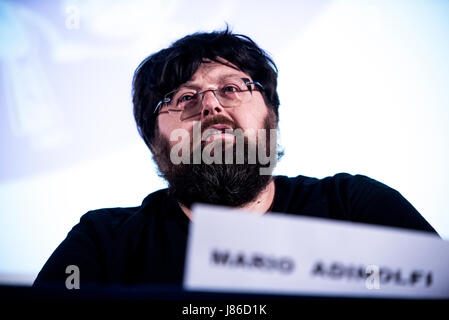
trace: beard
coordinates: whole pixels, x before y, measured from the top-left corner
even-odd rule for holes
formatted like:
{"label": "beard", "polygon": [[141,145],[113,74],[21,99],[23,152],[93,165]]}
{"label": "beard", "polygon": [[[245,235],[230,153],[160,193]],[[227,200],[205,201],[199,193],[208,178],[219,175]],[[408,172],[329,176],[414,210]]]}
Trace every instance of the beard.
{"label": "beard", "polygon": [[[258,142],[249,141],[246,135],[244,139],[243,162],[237,163],[236,159],[242,157],[241,150],[236,147],[236,137],[231,145],[222,139],[216,143],[222,143],[221,163],[214,163],[208,164],[203,161],[198,164],[192,164],[194,149],[191,140],[190,164],[173,164],[170,158],[170,151],[171,147],[168,138],[158,134],[155,142],[152,146],[153,158],[159,168],[159,175],[168,182],[168,190],[180,203],[189,208],[195,203],[203,203],[235,207],[240,207],[254,200],[268,185],[272,178],[271,174],[260,174],[260,170],[274,164],[262,165],[259,160]],[[270,146],[270,129],[277,129],[277,117],[270,109],[264,121],[264,127],[267,136],[262,136],[265,140],[265,146]],[[204,122],[204,129],[213,124],[229,124],[236,130],[236,125],[226,118],[219,115]],[[256,161],[249,161],[249,148],[256,151]],[[231,163],[224,158],[226,153],[231,153],[234,159]],[[201,151],[208,142],[201,141]],[[275,158],[279,159],[282,153],[278,153]],[[232,148],[232,150],[225,150],[225,148]],[[273,141],[275,147],[277,142]]]}

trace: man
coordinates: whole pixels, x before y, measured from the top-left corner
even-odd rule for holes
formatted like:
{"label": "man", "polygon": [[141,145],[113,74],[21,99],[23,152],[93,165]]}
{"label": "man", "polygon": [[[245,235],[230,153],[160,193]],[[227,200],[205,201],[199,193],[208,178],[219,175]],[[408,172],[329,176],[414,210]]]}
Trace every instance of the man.
{"label": "man", "polygon": [[182,284],[186,243],[192,203],[199,202],[243,208],[261,215],[267,211],[360,222],[436,233],[420,214],[396,191],[381,183],[361,175],[338,174],[321,180],[302,176],[292,178],[270,175],[278,156],[276,146],[279,100],[277,93],[277,70],[273,60],[248,37],[225,31],[189,35],[145,59],[136,70],[133,83],[134,114],[139,132],[152,153],[161,175],[167,180],[169,188],[149,194],[140,207],[103,209],[86,213],[52,255],[39,274],[34,285],[63,285],[67,277],[66,270],[67,266],[76,266],[80,273],[82,283],[134,285],[139,284]]}

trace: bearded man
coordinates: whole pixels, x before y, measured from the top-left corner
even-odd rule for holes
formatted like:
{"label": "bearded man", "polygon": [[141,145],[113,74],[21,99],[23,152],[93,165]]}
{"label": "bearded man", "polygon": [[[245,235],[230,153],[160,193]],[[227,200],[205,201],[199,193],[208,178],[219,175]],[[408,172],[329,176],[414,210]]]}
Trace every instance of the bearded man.
{"label": "bearded man", "polygon": [[134,117],[140,134],[152,153],[160,174],[168,182],[168,188],[147,195],[140,207],[100,209],[86,213],[50,257],[33,285],[63,285],[67,277],[66,268],[73,265],[79,268],[82,283],[132,285],[139,284],[182,284],[187,237],[192,205],[198,202],[240,208],[255,214],[280,213],[352,221],[437,233],[414,207],[395,190],[366,176],[341,173],[322,179],[299,176],[295,177],[273,176],[272,171],[281,154],[278,150],[276,137],[279,115],[279,100],[277,92],[277,68],[272,59],[248,37],[225,30],[208,33],[196,33],[185,37],[145,59],[136,70],[133,82]]}

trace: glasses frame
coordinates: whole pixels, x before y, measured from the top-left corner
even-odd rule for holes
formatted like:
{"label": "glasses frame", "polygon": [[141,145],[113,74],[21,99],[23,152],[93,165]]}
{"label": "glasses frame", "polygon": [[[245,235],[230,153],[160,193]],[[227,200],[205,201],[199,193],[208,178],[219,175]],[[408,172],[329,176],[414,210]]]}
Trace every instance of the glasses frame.
{"label": "glasses frame", "polygon": [[[160,115],[162,113],[158,111],[163,105],[172,102],[172,98],[168,96],[178,91],[180,89],[176,89],[164,95],[164,98],[158,102],[153,112],[156,116]],[[240,92],[249,91],[252,93],[253,89],[252,90],[251,85],[253,85],[260,90],[263,91],[264,89],[263,85],[260,82],[256,81],[250,81],[250,79],[246,78],[241,78],[244,82],[248,89],[247,90],[243,90]],[[195,93],[198,94],[203,94],[203,97],[206,92],[211,91],[213,92],[215,97],[216,97],[216,91],[219,89],[209,89]],[[182,112],[185,110],[178,110]],[[169,113],[169,111],[166,112]]]}

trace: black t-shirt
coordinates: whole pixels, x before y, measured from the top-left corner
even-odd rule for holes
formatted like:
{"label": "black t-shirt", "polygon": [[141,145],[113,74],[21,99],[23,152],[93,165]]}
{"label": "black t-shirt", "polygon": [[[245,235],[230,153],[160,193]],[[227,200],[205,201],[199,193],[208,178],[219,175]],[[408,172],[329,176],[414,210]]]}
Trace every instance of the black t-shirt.
{"label": "black t-shirt", "polygon": [[[63,286],[67,277],[66,268],[71,264],[79,267],[81,283],[132,285],[139,284],[171,284],[180,285],[182,281],[189,220],[166,188],[155,192],[146,197],[140,207],[102,209],[89,212],[82,216],[79,223],[68,234],[66,238],[57,248],[46,263],[35,281],[34,286],[54,285]],[[432,232],[436,234],[435,230],[399,192],[379,182],[364,176],[341,173],[331,177],[320,179],[298,176],[294,178],[283,176],[275,176],[275,196],[271,211],[290,214],[351,221]]]}

